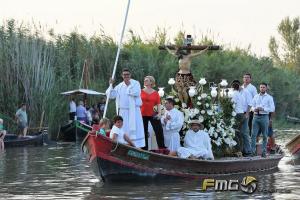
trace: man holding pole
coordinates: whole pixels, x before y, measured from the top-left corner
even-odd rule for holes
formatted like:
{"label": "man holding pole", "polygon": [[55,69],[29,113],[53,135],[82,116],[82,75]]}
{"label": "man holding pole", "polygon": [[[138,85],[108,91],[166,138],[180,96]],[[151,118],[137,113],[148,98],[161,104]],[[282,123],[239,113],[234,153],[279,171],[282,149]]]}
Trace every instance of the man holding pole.
{"label": "man holding pole", "polygon": [[122,70],[122,74],[123,82],[119,83],[116,87],[112,88],[113,80],[109,81],[111,86],[107,89],[106,94],[110,99],[116,99],[116,107],[118,115],[122,116],[124,123],[123,128],[124,132],[128,134],[131,140],[134,142],[135,146],[140,148],[145,146],[143,122],[140,107],[142,105],[142,101],[140,96],[141,92],[141,87],[139,82],[131,78],[130,70],[126,68]]}

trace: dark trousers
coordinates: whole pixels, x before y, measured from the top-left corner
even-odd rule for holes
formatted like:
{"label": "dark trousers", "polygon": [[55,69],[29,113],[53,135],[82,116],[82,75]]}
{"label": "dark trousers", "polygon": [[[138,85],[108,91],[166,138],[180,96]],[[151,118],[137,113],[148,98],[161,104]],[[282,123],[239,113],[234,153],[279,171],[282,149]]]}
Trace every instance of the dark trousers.
{"label": "dark trousers", "polygon": [[70,112],[69,114],[69,118],[70,120],[74,120],[75,118],[76,112]]}
{"label": "dark trousers", "polygon": [[251,112],[250,110],[249,115],[248,125],[249,129],[249,134],[251,137],[252,132],[252,128],[253,114],[254,114],[252,110]]}
{"label": "dark trousers", "polygon": [[244,114],[237,114],[235,118],[236,120],[235,126],[234,127],[236,131],[235,133],[235,137],[234,139],[237,143],[236,147],[235,145],[236,150],[242,152],[243,150],[243,145],[242,128],[244,118]]}
{"label": "dark trousers", "polygon": [[155,133],[156,138],[158,147],[161,148],[165,148],[164,141],[163,131],[161,123],[162,122],[158,119],[153,118],[155,117],[149,116],[143,116],[144,131],[145,135],[145,144],[146,144],[145,148],[147,151],[148,147],[148,137],[149,135],[148,130],[148,126],[149,120],[151,124]]}

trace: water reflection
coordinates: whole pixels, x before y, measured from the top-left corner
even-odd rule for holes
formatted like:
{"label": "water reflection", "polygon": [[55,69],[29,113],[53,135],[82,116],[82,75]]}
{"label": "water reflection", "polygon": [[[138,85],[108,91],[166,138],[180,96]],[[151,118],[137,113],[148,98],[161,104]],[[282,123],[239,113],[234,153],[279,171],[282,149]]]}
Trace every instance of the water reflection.
{"label": "water reflection", "polygon": [[[80,151],[79,145],[73,144],[59,144],[55,146],[51,146],[24,148],[11,148],[0,154],[0,199],[199,199],[199,198],[212,199],[297,199],[300,194],[300,163],[293,161],[289,155],[286,155],[279,164],[279,171],[269,174],[257,174],[253,175],[258,179],[258,190],[251,196],[240,191],[234,192],[215,192],[211,190],[204,192],[201,189],[201,181],[172,181],[168,180],[162,181],[137,182],[135,181],[110,184],[101,182],[94,176],[88,163],[84,156]],[[283,132],[278,135],[278,143],[285,144],[294,132]]]}

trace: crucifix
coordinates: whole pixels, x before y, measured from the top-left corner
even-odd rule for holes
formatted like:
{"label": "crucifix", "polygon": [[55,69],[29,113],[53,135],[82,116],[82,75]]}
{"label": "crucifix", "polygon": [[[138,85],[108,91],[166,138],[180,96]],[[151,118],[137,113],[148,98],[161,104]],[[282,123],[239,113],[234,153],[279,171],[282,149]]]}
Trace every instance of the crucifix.
{"label": "crucifix", "polygon": [[[204,53],[209,50],[221,50],[220,46],[197,45],[192,45],[193,40],[191,36],[192,35],[187,35],[187,36],[184,41],[184,45],[182,46],[169,45],[159,46],[160,51],[161,50],[166,50],[172,55],[176,57],[177,57],[179,66],[178,72],[176,73],[175,82],[175,87],[178,93],[179,100],[182,102],[182,106],[185,107],[189,104],[190,100],[188,93],[189,88],[190,86],[194,86],[196,85],[196,81],[195,81],[191,72],[191,67],[190,69],[192,58],[193,58]],[[195,51],[197,52],[191,52],[193,51],[191,50]]]}

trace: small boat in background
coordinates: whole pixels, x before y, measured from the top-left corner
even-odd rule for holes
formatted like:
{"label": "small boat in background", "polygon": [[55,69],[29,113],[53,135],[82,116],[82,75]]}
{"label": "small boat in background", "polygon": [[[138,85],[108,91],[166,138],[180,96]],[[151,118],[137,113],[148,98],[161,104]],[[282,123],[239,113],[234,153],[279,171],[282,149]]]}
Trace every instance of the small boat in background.
{"label": "small boat in background", "polygon": [[[70,121],[62,125],[61,125],[57,139],[66,142],[75,142],[77,141],[82,142],[82,141],[85,137],[92,127],[77,120],[75,120],[71,119]],[[88,85],[89,79],[88,81],[89,73],[88,64],[88,60],[85,60],[83,66],[82,77],[80,81],[79,89],[72,90],[60,93],[63,95],[70,97],[79,97],[81,96],[84,103],[86,105],[87,100],[88,96],[104,96],[107,94],[99,92],[98,92],[94,90],[88,89]]]}
{"label": "small boat in background", "polygon": [[79,121],[75,120],[71,121],[66,124],[62,126],[61,125],[60,131],[58,136],[58,140],[61,140],[65,142],[75,142],[77,141],[82,142],[82,141],[86,136],[88,132],[92,129],[92,127]]}
{"label": "small boat in background", "polygon": [[287,149],[289,150],[295,159],[300,159],[300,134],[297,135],[286,144]]}
{"label": "small boat in background", "polygon": [[41,146],[48,141],[48,133],[43,131],[42,131],[32,135],[28,135],[24,137],[18,137],[17,135],[13,134],[6,134],[4,141],[5,148],[10,147],[16,147],[35,146]]}
{"label": "small boat in background", "polygon": [[300,123],[300,118],[294,117],[290,117],[292,116],[287,115],[286,118],[288,122],[299,123]]}
{"label": "small boat in background", "polygon": [[93,170],[96,175],[105,181],[122,180],[141,178],[146,181],[149,178],[159,178],[163,177],[168,178],[176,178],[199,179],[210,177],[214,177],[254,173],[259,172],[276,170],[279,162],[283,156],[282,152],[279,148],[277,153],[273,155],[269,155],[266,159],[259,156],[251,157],[244,157],[240,158],[234,157],[228,157],[212,160],[186,159],[166,155],[168,152],[164,149],[147,151],[112,141],[109,137],[89,133],[82,143],[82,150],[87,156]]}

